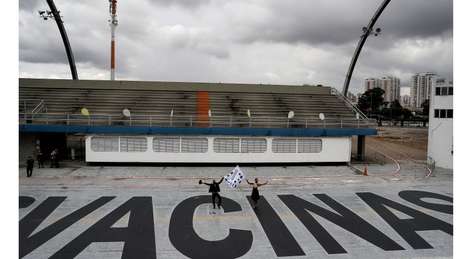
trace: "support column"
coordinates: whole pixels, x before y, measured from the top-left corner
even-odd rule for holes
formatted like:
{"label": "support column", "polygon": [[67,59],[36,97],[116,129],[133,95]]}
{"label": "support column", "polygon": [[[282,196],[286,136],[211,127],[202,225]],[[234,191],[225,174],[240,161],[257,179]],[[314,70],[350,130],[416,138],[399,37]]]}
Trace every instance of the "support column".
{"label": "support column", "polygon": [[357,160],[359,161],[363,161],[365,158],[365,136],[363,135],[358,135],[357,146]]}

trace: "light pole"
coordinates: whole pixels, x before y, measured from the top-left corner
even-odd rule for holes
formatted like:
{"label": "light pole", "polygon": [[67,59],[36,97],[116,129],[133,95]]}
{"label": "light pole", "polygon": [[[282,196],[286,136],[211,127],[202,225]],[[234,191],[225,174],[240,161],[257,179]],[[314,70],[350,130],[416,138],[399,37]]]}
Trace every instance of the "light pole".
{"label": "light pole", "polygon": [[356,48],[347,72],[343,88],[343,90],[342,95],[346,96],[353,71],[358,58],[362,48],[367,38],[370,34],[374,34],[376,36],[380,34],[381,30],[380,28],[375,29],[375,32],[373,28],[377,20],[385,8],[389,3],[392,0],[384,0],[371,19],[367,27],[362,28],[363,32]]}
{"label": "light pole", "polygon": [[60,15],[60,11],[58,11],[53,1],[54,0],[47,0],[47,2],[49,6],[51,11],[47,10],[48,11],[38,11],[39,15],[45,20],[48,20],[48,18],[54,19],[55,20],[61,35],[65,48],[73,80],[78,80],[78,76],[72,51],[66,32]]}

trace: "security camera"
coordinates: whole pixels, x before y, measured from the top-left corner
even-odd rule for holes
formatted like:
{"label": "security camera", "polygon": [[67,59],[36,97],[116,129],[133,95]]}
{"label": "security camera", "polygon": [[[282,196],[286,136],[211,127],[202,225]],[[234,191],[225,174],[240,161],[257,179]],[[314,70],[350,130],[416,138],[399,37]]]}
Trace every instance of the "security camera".
{"label": "security camera", "polygon": [[381,31],[381,28],[377,28],[376,31],[378,33],[382,32]]}
{"label": "security camera", "polygon": [[41,10],[38,11],[39,15],[44,15],[45,13],[45,11],[39,11]]}

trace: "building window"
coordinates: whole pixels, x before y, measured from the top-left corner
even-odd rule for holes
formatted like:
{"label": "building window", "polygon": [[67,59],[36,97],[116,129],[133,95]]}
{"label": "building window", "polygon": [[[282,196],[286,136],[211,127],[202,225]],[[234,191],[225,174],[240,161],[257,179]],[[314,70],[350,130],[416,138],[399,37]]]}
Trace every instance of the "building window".
{"label": "building window", "polygon": [[98,136],[96,137],[92,137],[91,140],[91,147],[92,151],[97,152],[119,152],[119,137],[102,136]]}
{"label": "building window", "polygon": [[453,87],[449,87],[448,90],[448,95],[453,95]]}
{"label": "building window", "polygon": [[147,139],[144,137],[120,137],[120,151],[123,152],[145,152],[147,149]]}
{"label": "building window", "polygon": [[178,137],[156,137],[154,138],[153,139],[153,151],[156,152],[179,153],[180,149],[180,138]]}
{"label": "building window", "polygon": [[441,109],[440,112],[440,118],[446,118],[446,110],[445,109]]}
{"label": "building window", "polygon": [[447,118],[453,118],[453,109],[448,109],[447,112]]}
{"label": "building window", "polygon": [[444,95],[448,95],[448,87],[442,87],[441,90],[441,95],[446,96]]}
{"label": "building window", "polygon": [[298,139],[298,153],[320,153],[322,149],[322,140],[320,139]]}
{"label": "building window", "polygon": [[435,118],[439,118],[439,109],[435,109],[434,112],[434,116]]}
{"label": "building window", "polygon": [[272,152],[275,153],[296,153],[296,139],[285,139],[277,138],[279,139],[274,138],[272,144]]}
{"label": "building window", "polygon": [[267,143],[266,139],[256,138],[242,138],[241,141],[241,152],[244,153],[262,153],[266,152],[267,148]]}
{"label": "building window", "polygon": [[238,138],[216,138],[213,143],[214,151],[217,153],[239,153],[239,147],[240,139]]}
{"label": "building window", "polygon": [[206,153],[208,150],[208,139],[206,138],[190,138],[186,137],[188,138],[182,138],[181,141],[181,152],[188,153]]}
{"label": "building window", "polygon": [[438,96],[441,94],[441,87],[436,87],[435,90],[435,95]]}

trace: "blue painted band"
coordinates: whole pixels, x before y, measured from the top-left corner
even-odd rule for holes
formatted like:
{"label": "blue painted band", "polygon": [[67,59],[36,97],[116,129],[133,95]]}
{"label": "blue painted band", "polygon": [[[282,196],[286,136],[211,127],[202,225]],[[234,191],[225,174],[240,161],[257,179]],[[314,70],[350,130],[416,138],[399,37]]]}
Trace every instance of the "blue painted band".
{"label": "blue painted band", "polygon": [[377,130],[372,128],[284,128],[184,128],[129,126],[100,126],[66,125],[47,125],[25,124],[19,126],[19,131],[26,133],[62,133],[105,134],[150,134],[173,135],[227,135],[250,136],[290,136],[294,137],[305,136],[313,137],[330,136],[377,135]]}

